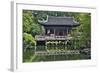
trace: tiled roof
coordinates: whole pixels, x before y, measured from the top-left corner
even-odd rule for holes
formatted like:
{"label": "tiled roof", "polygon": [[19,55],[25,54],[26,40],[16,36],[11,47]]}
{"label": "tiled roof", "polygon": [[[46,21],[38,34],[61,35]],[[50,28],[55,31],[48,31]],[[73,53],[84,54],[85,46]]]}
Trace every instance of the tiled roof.
{"label": "tiled roof", "polygon": [[46,21],[41,23],[41,24],[46,25],[58,25],[71,26],[78,26],[79,24],[79,22],[75,21],[73,17],[61,17],[49,16]]}

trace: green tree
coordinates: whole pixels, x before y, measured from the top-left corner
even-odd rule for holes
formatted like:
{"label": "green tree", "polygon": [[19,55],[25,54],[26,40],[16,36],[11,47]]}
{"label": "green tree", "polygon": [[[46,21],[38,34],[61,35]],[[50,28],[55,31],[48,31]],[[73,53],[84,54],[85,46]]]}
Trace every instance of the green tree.
{"label": "green tree", "polygon": [[42,31],[41,26],[37,23],[33,23],[31,27],[31,33],[34,38],[36,34],[37,35],[38,35],[42,33]]}
{"label": "green tree", "polygon": [[33,20],[32,11],[30,10],[23,10],[23,32],[25,32],[29,33],[31,28],[32,22],[33,24]]}
{"label": "green tree", "polygon": [[33,35],[33,37],[38,34],[40,34],[41,30],[41,26],[38,24],[38,20],[37,17],[33,16],[32,11],[30,10],[23,10],[23,32],[25,32]]}
{"label": "green tree", "polygon": [[[77,21],[79,21],[80,25],[80,26],[75,29],[73,29],[75,30],[71,32],[73,33],[75,38],[73,39],[77,40],[76,39],[80,40],[76,43],[81,44],[78,46],[83,47],[88,47],[89,46],[90,47],[91,40],[90,42],[91,38],[91,14],[89,13],[78,13],[74,14],[74,16]],[[78,36],[80,37],[77,37]]]}
{"label": "green tree", "polygon": [[34,38],[33,38],[31,34],[25,33],[23,33],[23,49],[24,47],[23,51],[26,52],[26,50],[31,49],[33,49],[36,44],[36,42]]}

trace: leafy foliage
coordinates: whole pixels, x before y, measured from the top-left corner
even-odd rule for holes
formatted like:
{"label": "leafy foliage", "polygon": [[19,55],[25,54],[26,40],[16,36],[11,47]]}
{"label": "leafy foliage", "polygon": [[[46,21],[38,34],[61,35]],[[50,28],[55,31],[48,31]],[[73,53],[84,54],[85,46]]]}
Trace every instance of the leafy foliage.
{"label": "leafy foliage", "polygon": [[36,44],[35,40],[32,36],[32,35],[27,33],[23,33],[23,44],[24,52],[28,49],[33,49]]}
{"label": "leafy foliage", "polygon": [[31,27],[31,33],[34,38],[36,36],[34,35],[39,35],[42,31],[41,30],[41,26],[39,24],[35,23],[33,23]]}
{"label": "leafy foliage", "polygon": [[39,34],[41,30],[40,31],[40,26],[37,21],[37,20],[33,15],[31,10],[23,10],[23,32],[29,33],[33,35]]}
{"label": "leafy foliage", "polygon": [[[90,42],[91,38],[91,14],[89,13],[78,13],[80,14],[75,14],[75,18],[80,22],[80,26],[76,28],[77,29],[71,32],[73,33],[75,38],[73,39],[78,40],[80,41],[76,43],[79,43],[81,48],[84,47],[90,47],[91,40]],[[79,36],[79,37],[78,38],[78,36]]]}
{"label": "leafy foliage", "polygon": [[29,33],[31,28],[31,26],[33,22],[32,11],[30,10],[23,10],[23,32],[25,32]]}

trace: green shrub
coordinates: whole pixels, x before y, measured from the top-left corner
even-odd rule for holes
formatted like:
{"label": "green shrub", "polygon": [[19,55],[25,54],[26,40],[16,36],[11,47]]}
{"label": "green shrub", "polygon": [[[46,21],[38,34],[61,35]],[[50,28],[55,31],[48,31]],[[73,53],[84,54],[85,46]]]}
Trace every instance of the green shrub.
{"label": "green shrub", "polygon": [[23,50],[24,52],[29,49],[34,49],[36,44],[36,42],[34,38],[33,39],[32,35],[27,33],[23,33]]}

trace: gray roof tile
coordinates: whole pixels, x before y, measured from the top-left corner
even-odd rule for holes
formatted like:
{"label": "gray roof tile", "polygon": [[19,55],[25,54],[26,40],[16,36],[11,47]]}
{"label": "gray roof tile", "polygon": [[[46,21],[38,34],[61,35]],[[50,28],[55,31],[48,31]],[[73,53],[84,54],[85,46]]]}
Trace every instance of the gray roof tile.
{"label": "gray roof tile", "polygon": [[46,25],[63,25],[74,26],[75,24],[75,26],[79,25],[79,22],[75,21],[73,17],[60,17],[50,16],[48,17],[46,22],[42,22],[41,24]]}

